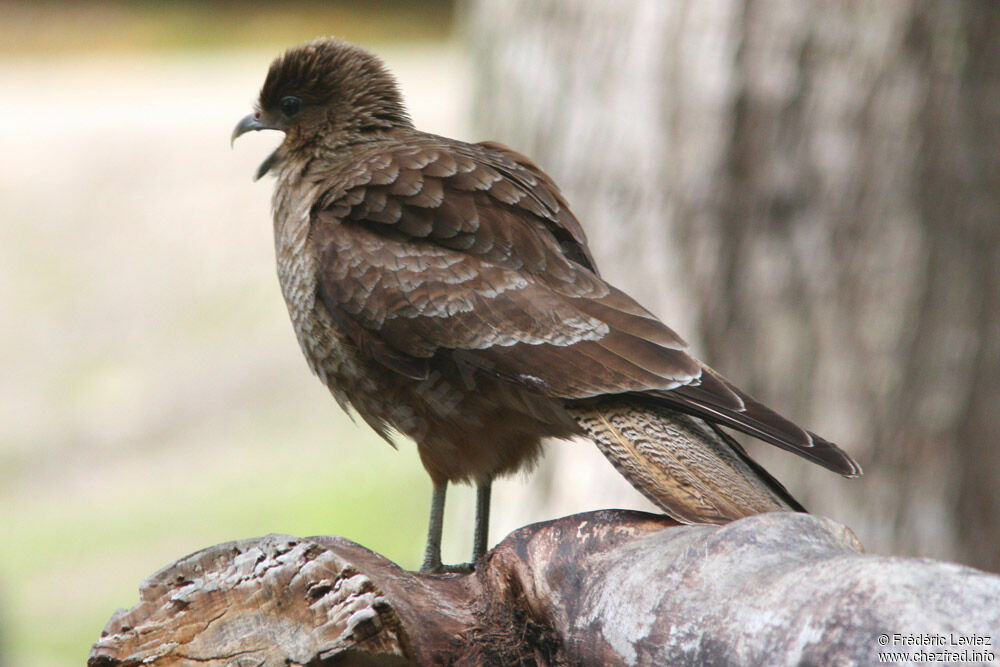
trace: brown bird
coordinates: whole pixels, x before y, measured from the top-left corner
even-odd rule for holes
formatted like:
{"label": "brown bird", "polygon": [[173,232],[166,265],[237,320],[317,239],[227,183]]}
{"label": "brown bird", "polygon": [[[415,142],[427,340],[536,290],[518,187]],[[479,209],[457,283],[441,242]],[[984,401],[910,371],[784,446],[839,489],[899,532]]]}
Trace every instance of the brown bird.
{"label": "brown bird", "polygon": [[272,129],[286,133],[283,142],[261,165],[255,177],[276,174],[273,207],[278,276],[299,343],[310,366],[345,410],[349,406],[390,443],[393,432],[412,437],[434,486],[424,570],[441,571],[440,540],[447,482],[475,482],[478,486],[473,561],[486,551],[490,488],[493,478],[531,466],[539,457],[543,438],[587,436],[634,486],[670,516],[682,522],[723,523],[760,512],[804,509],[718,425],[733,428],[795,453],[847,477],[861,475],[861,468],[838,447],[779,416],[686,352],[684,341],[642,306],[600,277],[583,231],[554,182],[528,158],[494,141],[471,144],[415,130],[393,77],[376,56],[356,46],[322,38],[289,50],[271,64],[254,112],[238,122],[232,140],[249,131]]}

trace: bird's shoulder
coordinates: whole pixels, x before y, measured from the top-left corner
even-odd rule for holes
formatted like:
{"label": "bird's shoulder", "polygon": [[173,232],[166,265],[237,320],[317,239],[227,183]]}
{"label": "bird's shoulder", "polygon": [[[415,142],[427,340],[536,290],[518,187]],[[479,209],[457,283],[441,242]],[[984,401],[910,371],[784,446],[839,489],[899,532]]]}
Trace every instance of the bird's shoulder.
{"label": "bird's shoulder", "polygon": [[495,141],[473,144],[416,131],[406,131],[342,149],[334,159],[312,161],[309,179],[316,185],[312,216],[317,223],[356,223],[377,231],[396,233],[476,256],[514,269],[537,273],[547,272],[568,273],[580,267],[597,274],[583,229],[552,179],[528,158]]}

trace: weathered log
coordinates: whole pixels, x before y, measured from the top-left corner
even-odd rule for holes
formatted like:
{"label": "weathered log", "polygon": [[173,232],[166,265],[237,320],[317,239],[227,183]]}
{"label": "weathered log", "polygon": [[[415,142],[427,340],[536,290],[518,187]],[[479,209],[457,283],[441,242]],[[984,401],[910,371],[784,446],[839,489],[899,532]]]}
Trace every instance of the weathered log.
{"label": "weathered log", "polygon": [[667,518],[631,511],[611,510],[580,514],[520,528],[505,539],[467,575],[431,575],[409,572],[359,545],[339,537],[298,538],[274,535],[216,545],[181,559],[143,581],[137,606],[116,612],[91,652],[89,665],[185,664],[248,665],[402,664],[869,664],[887,652],[963,652],[966,663],[994,661],[1000,632],[1000,577],[944,562],[865,555],[850,530],[830,520],[803,514],[767,514],[720,526],[678,526]]}

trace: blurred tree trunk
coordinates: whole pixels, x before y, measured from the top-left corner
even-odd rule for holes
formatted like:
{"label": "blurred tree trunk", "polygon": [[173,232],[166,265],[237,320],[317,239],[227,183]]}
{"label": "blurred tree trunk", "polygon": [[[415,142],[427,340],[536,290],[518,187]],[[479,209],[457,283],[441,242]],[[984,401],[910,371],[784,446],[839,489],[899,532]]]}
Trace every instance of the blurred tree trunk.
{"label": "blurred tree trunk", "polygon": [[[752,451],[811,509],[848,523],[872,551],[942,557],[1000,570],[1000,203],[1000,2],[855,2],[594,0],[470,0],[466,18],[477,62],[474,119],[479,137],[499,139],[534,157],[561,184],[586,228],[606,277],[639,299],[690,340],[704,359],[768,404],[847,448],[867,469],[863,480],[847,481],[784,454],[751,444]],[[560,488],[558,460],[544,470]]]}

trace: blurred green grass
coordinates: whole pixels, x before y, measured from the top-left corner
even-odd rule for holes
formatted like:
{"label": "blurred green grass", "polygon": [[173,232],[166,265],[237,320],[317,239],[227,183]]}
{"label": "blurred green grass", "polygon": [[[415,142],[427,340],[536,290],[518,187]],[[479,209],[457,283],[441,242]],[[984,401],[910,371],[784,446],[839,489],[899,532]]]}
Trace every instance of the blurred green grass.
{"label": "blurred green grass", "polygon": [[82,52],[143,52],[173,50],[252,48],[289,45],[324,34],[366,44],[421,42],[446,39],[451,33],[455,0],[372,0],[368,2],[343,0],[278,2],[180,1],[152,2],[100,1],[92,2],[66,1],[16,2],[0,0],[0,54],[37,57]]}
{"label": "blurred green grass", "polygon": [[[365,429],[352,425],[331,409],[312,419],[280,404],[271,415],[259,414],[200,429],[180,430],[174,439],[150,444],[153,450],[122,451],[108,461],[106,475],[84,480],[84,488],[66,493],[48,486],[60,479],[45,479],[34,494],[29,486],[20,493],[5,493],[0,521],[8,548],[0,550],[0,571],[4,587],[2,599],[6,665],[78,665],[113,610],[137,602],[137,583],[170,560],[218,542],[277,532],[295,535],[336,534],[349,537],[410,568],[417,566],[420,556],[430,488],[411,445],[396,452]],[[298,442],[282,441],[292,432]]]}
{"label": "blurred green grass", "polygon": [[[226,456],[205,457],[197,443],[165,443],[173,456],[188,457],[192,468],[179,467],[164,474],[138,454],[132,467],[135,477],[122,477],[119,470],[93,482],[101,491],[68,507],[62,502],[5,503],[0,518],[6,540],[18,547],[0,550],[0,572],[12,574],[4,579],[4,615],[5,665],[79,665],[113,610],[137,602],[137,583],[170,560],[218,542],[278,532],[295,535],[334,534],[347,536],[412,569],[418,564],[427,509],[428,484],[411,445],[395,453],[362,430],[346,425],[315,434],[327,447],[325,453],[310,445],[308,456],[296,456],[295,445],[272,439],[286,429],[229,434],[240,450],[227,446]],[[82,571],[85,588],[79,588]]]}

